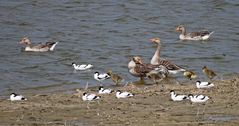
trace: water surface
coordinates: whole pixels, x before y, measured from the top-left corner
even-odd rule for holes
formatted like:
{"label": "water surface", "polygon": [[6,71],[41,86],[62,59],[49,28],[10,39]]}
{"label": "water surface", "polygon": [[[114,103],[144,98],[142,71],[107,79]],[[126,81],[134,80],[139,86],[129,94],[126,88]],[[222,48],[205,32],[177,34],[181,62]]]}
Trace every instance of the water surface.
{"label": "water surface", "polygon": [[[0,0],[0,23],[1,27],[0,36],[0,60],[1,58],[0,67],[0,91],[17,90],[35,87],[48,86],[71,88],[84,86],[88,81],[90,86],[94,86],[98,83],[93,78],[93,72],[98,71],[104,72],[110,68],[115,72],[120,74],[126,81],[134,81],[138,79],[131,76],[128,72],[127,66],[128,58],[135,55],[143,56],[145,62],[149,62],[156,48],[154,44],[150,43],[149,39],[153,37],[160,37],[162,42],[162,49],[161,56],[198,73],[200,78],[204,78],[201,68],[205,65],[214,70],[221,76],[233,73],[238,73],[239,57],[238,59],[239,49],[238,39],[239,37],[239,1],[233,1],[217,0],[211,1],[203,0],[193,1],[187,0],[181,1],[135,0],[128,1],[124,0],[102,0],[98,1],[92,0],[83,1],[79,0],[49,0],[45,1],[29,0],[20,1],[16,0]],[[50,41],[60,41],[54,52],[41,53],[25,52],[21,51],[21,46],[17,43],[23,36],[28,36],[35,43]],[[179,33],[175,32],[175,27],[179,24],[183,24],[187,26],[187,31],[191,31],[207,29],[214,31],[211,40],[203,42],[181,41],[178,38]],[[86,63],[90,63],[95,66],[92,71],[78,72],[74,72],[70,65],[73,61],[81,64]],[[112,81],[108,80],[104,84],[113,85]],[[177,78],[183,78],[180,74]]]}

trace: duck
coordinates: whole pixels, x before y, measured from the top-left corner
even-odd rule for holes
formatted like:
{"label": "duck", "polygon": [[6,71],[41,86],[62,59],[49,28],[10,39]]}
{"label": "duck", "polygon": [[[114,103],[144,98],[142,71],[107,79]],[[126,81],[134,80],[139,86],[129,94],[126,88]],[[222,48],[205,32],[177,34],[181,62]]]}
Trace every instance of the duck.
{"label": "duck", "polygon": [[205,66],[202,68],[203,73],[211,80],[212,79],[216,76],[217,76],[215,72],[214,71],[209,69]]}
{"label": "duck", "polygon": [[75,70],[85,70],[90,69],[94,66],[91,64],[84,64],[78,65],[74,62],[73,61],[72,65]]}
{"label": "duck", "polygon": [[191,80],[197,78],[197,75],[192,71],[186,71],[183,73],[184,77],[185,77]]}
{"label": "duck", "polygon": [[25,45],[25,47],[24,51],[29,52],[41,52],[54,51],[55,47],[58,43],[59,42],[46,42],[45,44],[41,44],[33,45],[32,44],[29,38],[25,37],[23,37],[20,41],[19,43],[23,45]]}
{"label": "duck", "polygon": [[105,80],[110,78],[110,75],[106,73],[99,73],[97,70],[94,74],[94,79],[100,82],[100,83]]}
{"label": "duck", "polygon": [[127,98],[135,96],[134,95],[134,94],[131,93],[126,91],[123,92],[119,90],[117,90],[116,93],[116,97],[119,98]]}
{"label": "duck", "polygon": [[117,85],[122,81],[122,77],[117,74],[114,74],[112,70],[108,70],[107,74],[109,75],[113,82]]}
{"label": "duck", "polygon": [[136,56],[131,59],[131,60],[128,64],[129,71],[133,76],[140,77],[140,81],[141,80],[145,79],[143,78],[148,76],[146,75],[152,73],[162,74],[162,76],[167,76],[168,70],[164,67],[160,65],[144,64],[141,57],[137,56]]}
{"label": "duck", "polygon": [[24,96],[19,94],[13,93],[11,93],[10,97],[10,101],[22,101],[27,100]]}
{"label": "duck", "polygon": [[151,59],[150,63],[154,65],[161,65],[165,66],[168,70],[170,74],[177,74],[177,73],[186,71],[185,69],[177,65],[166,59],[160,58],[160,47],[161,49],[160,42],[161,44],[160,38],[156,38],[158,37],[150,39],[150,41],[155,43],[157,44],[157,48],[152,58]]}
{"label": "duck", "polygon": [[176,94],[174,90],[172,90],[170,91],[171,97],[171,99],[174,101],[182,101],[188,99],[188,96],[186,95],[182,95]]}
{"label": "duck", "polygon": [[206,82],[196,81],[196,87],[199,88],[209,88],[214,87],[214,84],[210,82]]}
{"label": "duck", "polygon": [[101,97],[94,94],[89,94],[85,92],[84,91],[82,98],[83,101],[89,101],[101,99],[99,98]]}
{"label": "duck", "polygon": [[211,31],[206,31],[208,30],[200,31],[196,32],[186,33],[186,29],[183,25],[179,25],[176,27],[176,31],[178,32],[182,32],[181,33],[179,36],[180,40],[197,40],[195,41],[200,40],[208,40],[211,35],[212,34],[215,32]]}
{"label": "duck", "polygon": [[99,92],[97,93],[102,94],[109,94],[113,92],[112,89],[104,89],[103,86],[100,86],[99,88]]}

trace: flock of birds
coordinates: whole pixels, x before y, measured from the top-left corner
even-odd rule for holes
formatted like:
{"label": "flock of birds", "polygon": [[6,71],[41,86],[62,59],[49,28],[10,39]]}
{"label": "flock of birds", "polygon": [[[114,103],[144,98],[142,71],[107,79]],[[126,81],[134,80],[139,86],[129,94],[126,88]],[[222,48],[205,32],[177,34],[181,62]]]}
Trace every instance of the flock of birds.
{"label": "flock of birds", "polygon": [[[183,72],[183,75],[187,78],[191,80],[197,78],[197,75],[192,71],[187,70],[184,68],[166,59],[160,57],[160,53],[161,43],[160,38],[153,38],[149,40],[157,45],[157,48],[152,58],[151,59],[150,63],[144,63],[142,58],[138,56],[135,56],[129,61],[128,66],[129,73],[134,76],[140,78],[140,80],[144,80],[145,77],[151,80],[155,83],[159,83],[165,78],[172,74],[175,74]],[[28,37],[23,37],[19,43],[25,46],[24,52],[25,51],[38,52],[42,52],[53,51],[56,46],[59,42],[47,42],[42,44],[33,45]],[[99,73],[97,70],[94,74],[94,79],[99,81],[100,85],[98,94],[109,94],[114,91],[110,89],[104,89],[102,86],[102,81],[111,78],[115,84],[119,84],[123,80],[118,74],[114,74],[111,69],[106,73]],[[197,41],[204,40],[208,40],[210,36],[213,32],[207,31],[203,31],[187,33],[185,27],[181,25],[176,27],[176,31],[180,32],[179,39],[182,40],[193,40]],[[194,103],[204,103],[211,98],[207,96],[201,95],[191,95],[193,94],[186,95],[182,95],[176,94],[174,90],[170,91],[172,101],[182,101],[188,99]],[[94,94],[84,92],[82,96],[82,101],[90,101],[100,99],[101,97]],[[94,68],[92,64],[86,64],[78,65],[73,61],[72,65],[75,70],[86,70]],[[201,71],[211,80],[217,75],[213,71],[204,66]],[[205,82],[197,81],[195,86],[198,88],[210,88],[214,86],[214,84],[209,82]],[[115,95],[118,98],[126,98],[134,96],[132,93],[118,90]],[[28,100],[24,96],[13,93],[9,96],[11,101],[24,100]]]}

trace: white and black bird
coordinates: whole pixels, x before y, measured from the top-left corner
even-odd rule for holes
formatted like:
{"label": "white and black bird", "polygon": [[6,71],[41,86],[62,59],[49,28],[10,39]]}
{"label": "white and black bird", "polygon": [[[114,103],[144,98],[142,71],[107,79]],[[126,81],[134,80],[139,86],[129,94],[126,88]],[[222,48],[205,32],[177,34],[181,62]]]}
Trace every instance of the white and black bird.
{"label": "white and black bird", "polygon": [[73,61],[72,65],[75,70],[87,70],[92,68],[94,66],[91,64],[84,64],[78,65],[74,62]]}
{"label": "white and black bird", "polygon": [[84,94],[83,92],[82,100],[85,101],[90,101],[100,99],[100,96],[98,96],[94,94],[88,94],[85,92]]}
{"label": "white and black bird", "polygon": [[207,96],[203,95],[195,95],[189,94],[188,96],[191,102],[194,103],[204,103],[208,100],[211,99]]}
{"label": "white and black bird", "polygon": [[24,96],[14,93],[13,92],[10,96],[10,100],[13,101],[20,101],[27,100]]}
{"label": "white and black bird", "polygon": [[[208,96],[202,95],[195,95],[189,94],[188,96],[190,100],[192,103],[196,103],[204,104],[203,112],[204,114],[206,103],[210,98]],[[196,116],[198,116],[199,112],[199,104],[198,105],[197,112]]]}
{"label": "white and black bird", "polygon": [[176,94],[174,90],[172,90],[170,91],[171,97],[171,99],[174,101],[182,101],[188,99],[188,96],[186,95],[182,95]]}
{"label": "white and black bird", "polygon": [[105,80],[110,78],[110,75],[106,73],[102,73],[100,74],[97,70],[94,74],[94,79],[100,82],[100,83]]}
{"label": "white and black bird", "polygon": [[214,87],[214,84],[210,82],[205,82],[197,81],[196,83],[196,87],[199,88],[209,88]]}
{"label": "white and black bird", "polygon": [[126,98],[134,96],[132,93],[128,92],[124,91],[126,92],[121,92],[119,89],[116,93],[116,97],[119,98]]}
{"label": "white and black bird", "polygon": [[113,92],[112,89],[104,89],[103,86],[100,86],[99,88],[99,92],[97,93],[102,94],[109,94]]}

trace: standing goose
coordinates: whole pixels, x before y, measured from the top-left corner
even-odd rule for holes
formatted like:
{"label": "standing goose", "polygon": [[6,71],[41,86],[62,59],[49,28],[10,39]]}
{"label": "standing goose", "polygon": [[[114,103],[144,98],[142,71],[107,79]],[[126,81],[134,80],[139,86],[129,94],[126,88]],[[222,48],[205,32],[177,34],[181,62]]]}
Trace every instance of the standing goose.
{"label": "standing goose", "polygon": [[140,77],[141,80],[144,80],[142,79],[148,75],[146,74],[153,73],[162,74],[162,76],[167,76],[168,72],[167,69],[166,69],[160,65],[144,64],[141,58],[137,56],[132,58],[128,65],[129,71],[133,76]]}
{"label": "standing goose", "polygon": [[55,47],[58,43],[59,42],[46,42],[45,44],[41,44],[33,45],[32,44],[29,38],[25,37],[21,39],[19,43],[24,45],[26,46],[24,51],[37,52],[42,52],[53,51]]}
{"label": "standing goose", "polygon": [[168,70],[170,74],[175,74],[177,73],[186,71],[186,70],[179,66],[175,64],[168,60],[161,58],[160,57],[160,47],[161,49],[160,42],[160,38],[153,38],[149,40],[152,42],[157,43],[157,48],[151,60],[151,64],[156,65],[161,65],[165,66]]}
{"label": "standing goose", "polygon": [[180,26],[177,26],[176,30],[177,32],[181,32],[181,34],[179,36],[180,40],[208,40],[210,36],[213,32],[204,30],[205,31],[200,31],[196,32],[186,33],[186,28],[182,25],[178,25]]}

